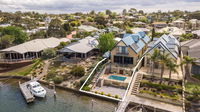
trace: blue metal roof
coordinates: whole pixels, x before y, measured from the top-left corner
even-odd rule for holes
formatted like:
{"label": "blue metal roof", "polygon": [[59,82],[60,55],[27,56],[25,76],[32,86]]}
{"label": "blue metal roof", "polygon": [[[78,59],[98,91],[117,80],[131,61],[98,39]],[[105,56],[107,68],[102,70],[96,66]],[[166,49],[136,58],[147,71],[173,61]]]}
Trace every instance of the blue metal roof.
{"label": "blue metal roof", "polygon": [[124,36],[122,40],[127,46],[130,46],[137,54],[141,49],[142,51],[142,49],[145,45],[145,44],[141,39],[140,35],[138,34],[124,34]]}
{"label": "blue metal roof", "polygon": [[146,32],[138,32],[138,35],[140,35],[140,38],[147,44],[150,40],[150,38],[144,33]]}

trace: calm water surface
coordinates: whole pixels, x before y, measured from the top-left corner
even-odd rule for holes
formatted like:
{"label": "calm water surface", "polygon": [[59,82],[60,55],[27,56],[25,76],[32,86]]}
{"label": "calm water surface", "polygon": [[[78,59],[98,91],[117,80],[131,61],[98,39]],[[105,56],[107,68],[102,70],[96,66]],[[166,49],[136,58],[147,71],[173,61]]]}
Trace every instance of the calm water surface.
{"label": "calm water surface", "polygon": [[[19,89],[18,84],[18,80],[11,79],[9,80],[4,80],[0,79],[0,85],[3,84],[3,85],[0,89],[0,112],[114,112],[116,105],[116,104],[109,102],[92,98],[88,97],[89,96],[81,96],[78,94],[73,93],[68,91],[65,91],[60,89],[56,89],[57,95],[56,99],[53,94],[53,90],[46,87],[45,88],[47,91],[47,97],[43,99],[38,98],[33,102],[35,103],[27,104],[25,101]],[[94,100],[94,105],[92,109],[92,106],[92,99]]]}

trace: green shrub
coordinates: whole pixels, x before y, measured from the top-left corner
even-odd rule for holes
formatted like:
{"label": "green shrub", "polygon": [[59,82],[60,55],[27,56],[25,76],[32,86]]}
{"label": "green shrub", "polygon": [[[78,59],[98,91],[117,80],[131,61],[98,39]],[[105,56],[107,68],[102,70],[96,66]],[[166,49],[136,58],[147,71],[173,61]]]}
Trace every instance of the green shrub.
{"label": "green shrub", "polygon": [[55,47],[58,49],[61,49],[65,47],[65,46],[69,44],[69,42],[60,42],[59,46]]}
{"label": "green shrub", "polygon": [[111,97],[111,94],[109,93],[108,92],[107,96]]}
{"label": "green shrub", "polygon": [[63,81],[63,77],[61,76],[57,76],[53,78],[53,80],[55,84],[59,84]]}
{"label": "green shrub", "polygon": [[102,95],[104,95],[104,92],[99,93]]}
{"label": "green shrub", "polygon": [[85,69],[81,66],[74,66],[70,72],[72,75],[81,77],[84,76],[85,72]]}
{"label": "green shrub", "polygon": [[174,90],[178,88],[176,86],[172,86],[161,84],[156,84],[151,82],[145,81],[141,81],[141,86],[145,86],[155,88],[159,90]]}
{"label": "green shrub", "polygon": [[55,72],[49,72],[47,75],[47,79],[52,79],[56,76]]}
{"label": "green shrub", "polygon": [[56,52],[55,49],[51,48],[49,48],[45,49],[42,53],[42,58],[44,59],[48,59],[52,58],[56,56]]}
{"label": "green shrub", "polygon": [[96,94],[98,94],[98,91],[95,91]]}
{"label": "green shrub", "polygon": [[88,91],[92,90],[91,89],[90,87],[86,86],[85,87],[84,85],[83,90]]}
{"label": "green shrub", "polygon": [[114,97],[118,99],[119,97],[119,95],[115,95]]}

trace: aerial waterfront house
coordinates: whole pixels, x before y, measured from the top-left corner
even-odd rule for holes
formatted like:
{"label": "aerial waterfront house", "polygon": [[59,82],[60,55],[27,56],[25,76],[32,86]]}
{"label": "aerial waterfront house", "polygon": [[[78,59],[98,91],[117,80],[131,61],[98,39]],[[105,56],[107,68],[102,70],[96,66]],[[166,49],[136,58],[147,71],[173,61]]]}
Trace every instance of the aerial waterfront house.
{"label": "aerial waterfront house", "polygon": [[66,38],[60,38],[60,39],[52,37],[51,38],[41,39],[35,39],[18,45],[1,50],[0,49],[1,57],[1,61],[8,61],[10,62],[15,61],[30,60],[41,57],[41,55],[42,51],[48,48],[53,48],[57,47],[60,43],[61,42],[66,42],[70,40]]}
{"label": "aerial waterfront house", "polygon": [[97,49],[96,48],[96,47],[98,43],[96,39],[96,38],[89,36],[85,38],[77,41],[77,42],[72,43],[64,47],[63,49],[59,50],[59,51],[63,56],[64,58],[69,59],[84,59],[94,54]]}
{"label": "aerial waterfront house", "polygon": [[146,36],[144,32],[139,32],[135,34],[124,34],[123,38],[121,39],[111,51],[111,62],[115,64],[124,65],[129,65],[133,67],[134,66],[137,64],[137,60],[141,58],[141,57],[145,51],[147,47],[147,45],[150,40],[151,39],[147,36]]}

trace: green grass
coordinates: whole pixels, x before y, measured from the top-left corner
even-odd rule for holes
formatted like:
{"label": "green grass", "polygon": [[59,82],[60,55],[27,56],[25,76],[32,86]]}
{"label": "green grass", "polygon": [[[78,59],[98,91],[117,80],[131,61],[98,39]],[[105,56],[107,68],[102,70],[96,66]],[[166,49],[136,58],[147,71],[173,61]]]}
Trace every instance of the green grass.
{"label": "green grass", "polygon": [[37,67],[37,65],[41,63],[41,60],[35,60],[37,61],[33,61],[33,63],[24,67],[19,68],[14,70],[3,73],[3,75],[11,75],[24,76],[28,75],[29,73]]}

